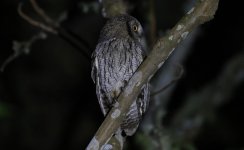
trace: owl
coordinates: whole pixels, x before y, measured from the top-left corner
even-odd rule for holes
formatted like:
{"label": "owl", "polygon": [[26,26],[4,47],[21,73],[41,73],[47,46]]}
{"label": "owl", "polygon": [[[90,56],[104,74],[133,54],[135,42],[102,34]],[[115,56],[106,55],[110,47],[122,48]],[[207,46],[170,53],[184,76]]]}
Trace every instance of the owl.
{"label": "owl", "polygon": [[[136,18],[128,15],[120,15],[115,17],[108,20],[102,30],[101,30],[99,39],[95,50],[92,55],[92,70],[91,74],[92,78],[96,85],[96,92],[99,103],[102,111],[105,116],[116,101],[119,95],[139,66],[142,62],[145,57],[145,48],[143,42],[143,30],[141,25]],[[140,121],[143,115],[146,111],[148,107],[149,101],[149,85],[148,83],[143,86],[140,94],[130,107],[128,112],[125,117],[120,127],[124,133],[128,136],[133,135],[136,131],[138,127]]]}

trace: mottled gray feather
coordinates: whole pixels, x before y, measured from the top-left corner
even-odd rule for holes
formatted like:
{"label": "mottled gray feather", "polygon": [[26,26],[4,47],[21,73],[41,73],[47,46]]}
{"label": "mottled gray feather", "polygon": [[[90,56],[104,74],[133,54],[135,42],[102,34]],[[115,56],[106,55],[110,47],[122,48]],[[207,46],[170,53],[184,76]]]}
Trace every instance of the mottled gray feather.
{"label": "mottled gray feather", "polygon": [[[145,56],[145,52],[140,42],[141,34],[137,33],[131,33],[130,26],[132,24],[137,24],[141,29],[140,23],[134,18],[130,16],[126,15],[122,15],[109,20],[106,24],[102,30],[100,36],[99,42],[92,56],[92,78],[96,85],[96,92],[101,109],[105,116],[109,110],[113,105],[117,99],[119,95],[122,90],[139,66],[143,60]],[[143,86],[141,94],[138,97],[136,101],[132,104],[122,124],[121,123],[121,128],[125,131],[126,135],[133,135],[136,130],[138,126],[142,116],[147,109],[149,101],[149,88],[148,83]]]}

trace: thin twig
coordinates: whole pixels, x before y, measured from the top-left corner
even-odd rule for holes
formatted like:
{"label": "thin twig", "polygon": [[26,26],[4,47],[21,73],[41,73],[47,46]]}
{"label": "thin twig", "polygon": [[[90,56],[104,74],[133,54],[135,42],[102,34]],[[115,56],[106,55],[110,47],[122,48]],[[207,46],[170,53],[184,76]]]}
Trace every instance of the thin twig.
{"label": "thin twig", "polygon": [[37,21],[33,19],[27,15],[22,11],[22,3],[19,4],[18,8],[18,12],[20,16],[30,24],[34,26],[43,30],[43,31],[57,35],[66,41],[72,46],[81,52],[84,57],[90,62],[91,56],[91,49],[88,45],[83,39],[79,38],[78,38],[65,29],[60,26],[59,25],[59,24],[52,20],[44,11],[44,10],[39,7],[35,0],[30,0],[32,6],[36,12],[47,24]]}
{"label": "thin twig", "polygon": [[53,28],[54,27],[48,26],[42,23],[32,19],[32,18],[25,14],[22,10],[22,5],[24,4],[20,3],[19,2],[18,8],[18,12],[20,16],[30,24],[36,27],[40,28],[45,31],[48,32],[55,34],[59,33],[57,32],[58,31]]}
{"label": "thin twig", "polygon": [[63,39],[69,43],[70,43],[70,45],[79,50],[86,59],[90,62],[91,58],[91,52],[90,48],[91,49],[85,41],[81,40],[79,39],[81,38],[77,38],[67,30],[63,29],[65,28],[57,27],[58,33],[59,36]]}
{"label": "thin twig", "polygon": [[174,80],[172,80],[168,83],[165,85],[160,89],[155,92],[152,93],[151,96],[152,97],[164,91],[174,84],[175,82],[179,80],[182,76],[184,72],[184,70],[182,66],[180,65],[179,67],[180,71],[178,75],[177,76],[172,79]]}
{"label": "thin twig", "polygon": [[165,62],[170,55],[175,49],[178,44],[187,37],[190,32],[198,26],[212,19],[213,18],[218,6],[218,0],[203,0],[205,1],[200,1],[195,5],[194,9],[187,13],[165,37],[159,39],[148,56],[139,67],[137,71],[133,75],[124,89],[121,93],[118,99],[118,105],[114,106],[109,112],[107,116],[99,128],[96,133],[87,147],[87,150],[97,150],[104,146],[109,140],[115,132],[119,127],[127,113],[131,105],[141,91],[141,89],[145,83],[149,81],[150,79],[155,73]]}
{"label": "thin twig", "polygon": [[31,50],[31,46],[38,40],[42,39],[46,39],[47,35],[43,32],[39,32],[41,33],[35,35],[28,40],[26,41],[13,41],[13,45],[12,49],[14,50],[14,53],[7,58],[1,66],[0,71],[3,72],[6,66],[11,62],[20,56],[20,55],[25,54],[29,54]]}
{"label": "thin twig", "polygon": [[36,1],[37,0],[30,0],[30,1],[32,5],[32,6],[36,12],[38,14],[44,19],[46,23],[51,24],[54,26],[57,26],[55,27],[59,26],[58,23],[54,22],[45,12],[42,8],[40,8]]}

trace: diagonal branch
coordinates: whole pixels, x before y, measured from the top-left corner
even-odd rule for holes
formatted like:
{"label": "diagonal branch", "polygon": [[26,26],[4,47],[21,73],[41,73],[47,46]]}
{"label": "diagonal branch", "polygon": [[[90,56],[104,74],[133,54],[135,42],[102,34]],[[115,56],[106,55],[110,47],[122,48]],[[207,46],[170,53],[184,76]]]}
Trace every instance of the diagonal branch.
{"label": "diagonal branch", "polygon": [[187,36],[193,29],[202,24],[212,19],[213,18],[218,6],[218,0],[201,0],[179,21],[167,35],[159,39],[154,46],[152,51],[140,66],[136,72],[132,77],[128,83],[124,90],[120,95],[118,99],[118,105],[112,108],[98,130],[86,149],[89,150],[96,150],[101,149],[111,137],[116,130],[118,129],[131,105],[136,98],[140,92],[143,85],[150,80],[150,79],[155,73],[164,63],[180,42],[187,37]]}

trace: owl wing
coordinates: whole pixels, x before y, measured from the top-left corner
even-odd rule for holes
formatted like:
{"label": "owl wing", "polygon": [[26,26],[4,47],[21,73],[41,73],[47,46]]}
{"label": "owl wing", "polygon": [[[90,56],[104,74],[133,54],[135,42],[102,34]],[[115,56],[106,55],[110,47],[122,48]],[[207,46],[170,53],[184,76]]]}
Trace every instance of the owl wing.
{"label": "owl wing", "polygon": [[100,48],[100,43],[96,48],[92,55],[92,66],[91,77],[93,81],[96,85],[96,92],[99,103],[101,109],[103,114],[106,115],[109,109],[107,105],[106,106],[106,101],[105,99],[106,97],[100,85],[99,76],[99,74],[100,70],[99,72],[98,56],[97,54]]}
{"label": "owl wing", "polygon": [[96,58],[95,53],[96,53],[95,50],[92,54],[92,59],[91,66],[92,64],[91,69],[92,67],[91,73],[91,77],[94,83],[96,83],[96,78],[97,70],[98,66],[96,66],[95,61],[95,56]]}

